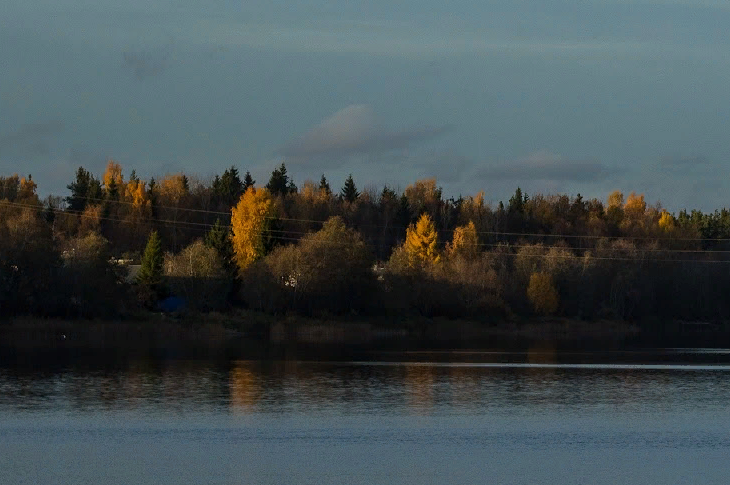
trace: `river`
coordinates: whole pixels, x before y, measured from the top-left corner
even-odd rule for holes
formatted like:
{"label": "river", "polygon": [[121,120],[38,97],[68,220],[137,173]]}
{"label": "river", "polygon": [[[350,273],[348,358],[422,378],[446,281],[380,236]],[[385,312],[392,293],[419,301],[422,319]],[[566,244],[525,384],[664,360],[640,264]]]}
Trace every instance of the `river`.
{"label": "river", "polygon": [[730,350],[672,349],[610,353],[562,353],[548,347],[516,352],[364,352],[347,359],[328,360],[321,356],[282,360],[64,359],[0,363],[0,484],[447,484],[466,483],[515,484],[728,484],[730,474]]}

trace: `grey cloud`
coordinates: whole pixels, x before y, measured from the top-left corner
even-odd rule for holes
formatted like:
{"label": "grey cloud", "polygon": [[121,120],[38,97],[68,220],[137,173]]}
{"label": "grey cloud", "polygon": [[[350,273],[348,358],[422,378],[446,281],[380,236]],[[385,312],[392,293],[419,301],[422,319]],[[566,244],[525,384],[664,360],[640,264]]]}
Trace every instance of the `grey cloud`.
{"label": "grey cloud", "polygon": [[567,160],[548,152],[537,152],[524,159],[518,160],[495,167],[489,167],[479,170],[478,175],[498,180],[538,180],[561,181],[596,182],[604,180],[618,172],[618,170],[610,168],[596,161],[588,160]]}
{"label": "grey cloud", "polygon": [[15,155],[26,156],[40,156],[49,155],[50,149],[48,139],[63,132],[64,128],[64,123],[59,120],[52,120],[47,122],[30,124],[23,125],[18,131],[5,135],[0,136],[0,154],[11,153]]}
{"label": "grey cloud", "polygon": [[709,160],[705,157],[700,155],[690,156],[671,155],[667,155],[659,159],[660,165],[666,166],[681,167],[688,167],[702,165],[709,165]]}
{"label": "grey cloud", "polygon": [[366,105],[350,105],[331,116],[298,139],[291,142],[280,149],[278,153],[289,159],[305,161],[326,159],[338,163],[343,163],[343,158],[355,155],[371,155],[406,148],[412,144],[429,140],[449,131],[449,126],[415,128],[403,130],[391,130],[381,125],[370,107]]}
{"label": "grey cloud", "polygon": [[134,73],[136,77],[140,80],[157,75],[164,71],[168,66],[169,53],[164,53],[158,56],[149,52],[123,52],[124,67],[131,69]]}

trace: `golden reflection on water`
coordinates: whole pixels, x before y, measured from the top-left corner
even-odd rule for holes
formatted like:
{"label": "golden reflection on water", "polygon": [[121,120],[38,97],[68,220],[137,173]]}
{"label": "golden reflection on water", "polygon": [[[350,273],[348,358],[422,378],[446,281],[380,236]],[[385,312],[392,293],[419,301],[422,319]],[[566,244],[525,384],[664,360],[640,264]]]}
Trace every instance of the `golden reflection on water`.
{"label": "golden reflection on water", "polygon": [[235,413],[244,413],[251,412],[255,407],[261,398],[263,391],[260,379],[254,369],[252,363],[236,363],[236,365],[229,373],[229,380],[228,384],[230,396],[230,403],[231,411]]}
{"label": "golden reflection on water", "polygon": [[416,414],[429,414],[433,408],[434,404],[434,398],[435,374],[436,368],[432,366],[410,365],[405,365],[404,384],[405,390],[408,400],[409,406]]}

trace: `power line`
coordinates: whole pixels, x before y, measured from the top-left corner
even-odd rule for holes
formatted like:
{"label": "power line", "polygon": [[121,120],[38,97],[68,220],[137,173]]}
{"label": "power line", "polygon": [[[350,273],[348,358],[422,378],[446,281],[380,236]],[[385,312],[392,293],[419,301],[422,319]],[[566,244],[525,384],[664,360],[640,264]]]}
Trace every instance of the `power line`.
{"label": "power line", "polygon": [[[643,262],[715,263],[729,264],[730,260],[686,259],[659,258],[623,257],[610,257],[589,255],[534,253],[527,254],[522,252],[499,252],[493,251],[488,254],[498,256],[574,260],[597,260]],[[157,224],[169,227],[174,227],[191,223],[186,221],[147,219],[130,220],[93,215],[78,211],[50,208],[46,208],[55,212],[75,215],[82,217],[125,223],[141,223],[147,225]],[[729,251],[695,250],[678,250],[650,248],[645,249],[602,248],[597,252],[610,251],[619,252],[634,251],[640,254],[645,253],[695,253],[700,254],[721,253],[728,253]],[[296,242],[300,242],[301,238],[290,237],[270,233],[296,234],[305,235],[314,233],[308,232],[267,229],[263,231],[269,239]],[[479,243],[473,246],[512,249],[528,248],[532,249],[541,247],[532,245],[511,245],[503,243]],[[215,224],[199,223],[193,223],[195,227],[182,227],[182,229],[204,231],[208,228],[215,227]],[[39,209],[38,205],[13,202],[2,202],[0,205],[6,205],[23,208]],[[335,245],[349,245],[350,243],[344,242],[309,239],[307,243]],[[596,248],[563,248],[567,251],[596,250]],[[373,244],[363,241],[365,245],[372,248],[377,247]],[[230,224],[221,227],[231,228]],[[442,241],[441,245],[448,244]]]}
{"label": "power line", "polygon": [[[500,231],[475,231],[481,235],[562,239],[579,239],[598,240],[602,239],[615,240],[658,241],[698,242],[709,241],[730,241],[730,237],[726,238],[663,237],[656,236],[616,236],[594,235],[562,234],[554,234]],[[155,205],[155,208],[176,211],[231,216],[231,211],[220,211],[205,209],[199,209],[171,206]],[[266,216],[271,220],[320,224],[324,224],[327,220],[322,220],[298,218],[291,218],[272,216]],[[111,201],[107,199],[79,196],[74,198],[134,206],[133,202],[118,200]],[[359,224],[364,227],[374,227],[386,229],[406,229],[409,227],[395,224],[390,225],[374,224]],[[453,233],[455,229],[441,232]]]}

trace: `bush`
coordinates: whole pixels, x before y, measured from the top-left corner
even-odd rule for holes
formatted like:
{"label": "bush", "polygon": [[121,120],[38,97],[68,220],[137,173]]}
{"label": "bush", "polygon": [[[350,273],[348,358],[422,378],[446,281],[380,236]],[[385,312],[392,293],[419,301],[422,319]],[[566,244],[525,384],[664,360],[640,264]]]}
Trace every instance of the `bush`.
{"label": "bush", "polygon": [[553,314],[557,311],[559,302],[558,293],[549,274],[544,272],[536,272],[531,275],[529,285],[527,289],[527,295],[534,308],[535,312],[544,315],[549,315]]}
{"label": "bush", "polygon": [[165,256],[163,265],[165,278],[172,293],[186,300],[189,307],[199,310],[206,310],[219,309],[225,306],[227,297],[231,282],[216,249],[206,246],[201,240],[197,240],[175,255],[168,253]]}
{"label": "bush", "polygon": [[377,291],[375,276],[372,270],[372,256],[357,232],[347,228],[339,216],[328,220],[318,232],[306,235],[298,244],[276,248],[272,253],[243,273],[242,298],[251,307],[278,314],[290,310],[309,315],[324,313],[366,312],[372,309],[373,299]]}

